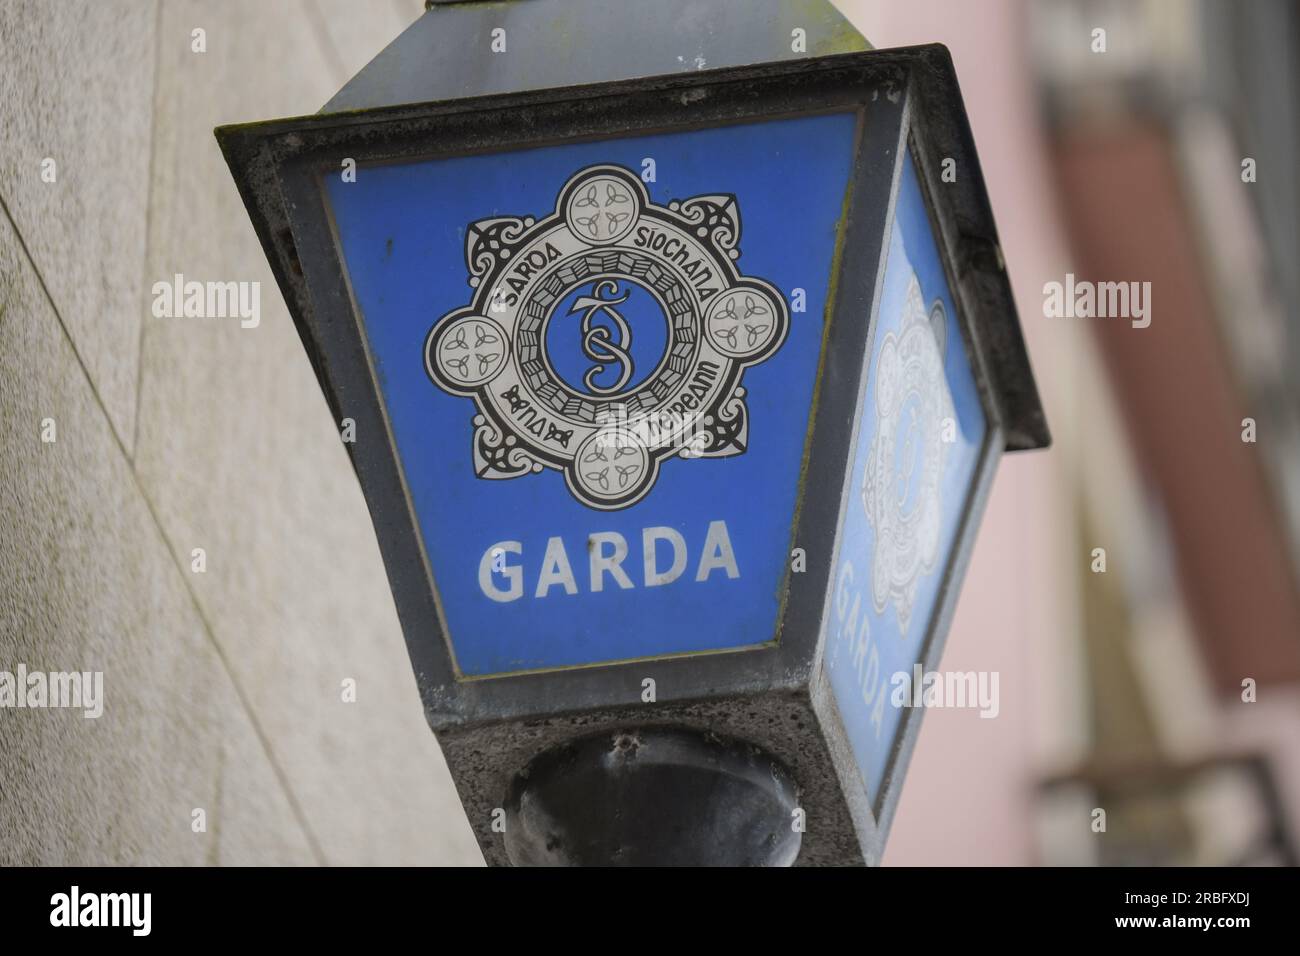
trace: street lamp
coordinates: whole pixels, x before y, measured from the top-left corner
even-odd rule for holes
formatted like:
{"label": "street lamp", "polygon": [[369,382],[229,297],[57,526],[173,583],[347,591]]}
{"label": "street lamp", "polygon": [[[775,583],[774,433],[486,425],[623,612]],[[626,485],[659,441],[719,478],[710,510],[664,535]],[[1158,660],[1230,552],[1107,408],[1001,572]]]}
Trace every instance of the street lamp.
{"label": "street lamp", "polygon": [[370,508],[423,702],[484,855],[491,864],[878,862],[920,716],[892,700],[891,675],[935,667],[993,469],[1001,453],[1049,442],[951,61],[941,45],[872,52],[827,2],[524,0],[434,5],[315,116],[220,128],[217,135],[336,419],[353,427],[349,451]]}

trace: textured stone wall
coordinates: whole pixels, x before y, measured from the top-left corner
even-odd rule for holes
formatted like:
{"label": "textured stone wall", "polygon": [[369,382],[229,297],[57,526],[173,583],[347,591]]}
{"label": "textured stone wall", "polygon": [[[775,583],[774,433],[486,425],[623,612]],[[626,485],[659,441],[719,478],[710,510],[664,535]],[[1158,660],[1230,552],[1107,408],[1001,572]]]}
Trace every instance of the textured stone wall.
{"label": "textured stone wall", "polygon": [[[0,864],[396,864],[481,862],[434,738],[425,724],[369,518],[357,482],[211,130],[219,124],[315,112],[341,84],[420,14],[419,0],[250,0],[192,3],[175,0],[1,0],[0,5],[0,623],[0,670],[103,671],[105,704],[98,720],[71,709],[0,709]],[[151,287],[177,273],[199,281],[261,282],[261,322],[251,329],[234,319],[156,318]],[[356,681],[356,702],[342,700],[346,679]],[[205,553],[206,571],[193,570],[197,548]],[[206,829],[194,831],[196,809],[204,810]],[[201,27],[207,51],[191,49]]]}

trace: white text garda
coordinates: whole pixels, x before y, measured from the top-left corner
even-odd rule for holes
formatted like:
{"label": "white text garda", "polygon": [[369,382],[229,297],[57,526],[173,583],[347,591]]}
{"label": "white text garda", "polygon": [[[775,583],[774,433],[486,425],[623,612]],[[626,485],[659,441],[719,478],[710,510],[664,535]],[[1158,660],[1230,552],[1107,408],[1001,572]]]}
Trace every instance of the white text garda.
{"label": "white text garda", "polygon": [[[608,582],[621,589],[635,588],[634,574],[643,588],[673,584],[687,572],[691,553],[685,537],[677,529],[659,525],[642,530],[640,560],[629,561],[629,543],[622,533],[612,531],[589,534],[586,541],[587,591],[594,593],[604,591]],[[492,601],[504,603],[520,600],[527,593],[538,599],[551,596],[557,589],[567,595],[577,595],[580,586],[562,536],[549,537],[539,565],[532,566],[521,541],[502,541],[487,548],[480,561],[478,579],[482,593]],[[725,521],[714,520],[709,525],[694,565],[694,582],[707,582],[716,571],[731,579],[741,577]]]}

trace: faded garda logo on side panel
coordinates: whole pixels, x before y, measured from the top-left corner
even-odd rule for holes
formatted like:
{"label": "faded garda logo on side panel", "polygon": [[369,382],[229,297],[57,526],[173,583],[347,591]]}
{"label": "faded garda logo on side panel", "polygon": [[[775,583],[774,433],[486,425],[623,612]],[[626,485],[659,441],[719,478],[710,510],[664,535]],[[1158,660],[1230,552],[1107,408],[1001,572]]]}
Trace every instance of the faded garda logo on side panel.
{"label": "faded garda logo on side panel", "polygon": [[895,606],[902,635],[906,638],[920,579],[935,568],[939,555],[942,520],[942,480],[948,445],[943,440],[944,421],[955,416],[943,362],[947,329],[946,316],[942,301],[936,300],[927,313],[918,280],[914,275],[908,286],[901,329],[887,334],[880,350],[875,382],[876,428],[860,493],[861,504],[875,533],[872,590],[875,609],[882,613],[891,601]]}
{"label": "faded garda logo on side panel", "polygon": [[[516,479],[548,469],[562,472],[571,494],[588,507],[610,511],[633,505],[651,490],[664,461],[743,454],[749,441],[743,370],[771,356],[784,342],[790,321],[784,299],[771,283],[739,273],[740,213],[733,195],[705,195],[660,206],[652,203],[639,178],[620,166],[596,166],[580,171],[561,187],[554,211],[542,219],[503,217],[472,222],[467,231],[466,260],[474,293],[470,305],[441,317],[425,342],[425,366],[434,383],[446,392],[475,400],[472,464],[479,478]],[[673,467],[700,467],[687,461]]]}

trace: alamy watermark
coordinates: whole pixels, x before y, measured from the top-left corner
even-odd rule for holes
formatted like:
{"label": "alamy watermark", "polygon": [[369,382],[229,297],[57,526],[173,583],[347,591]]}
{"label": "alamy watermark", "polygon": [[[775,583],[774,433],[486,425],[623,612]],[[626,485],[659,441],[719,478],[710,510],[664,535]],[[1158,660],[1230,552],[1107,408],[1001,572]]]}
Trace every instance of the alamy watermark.
{"label": "alamy watermark", "polygon": [[104,706],[103,672],[57,672],[29,671],[25,664],[19,664],[14,672],[0,670],[0,708],[59,708],[82,709],[84,718],[97,719],[102,715]]}
{"label": "alamy watermark", "polygon": [[110,927],[129,928],[134,936],[148,936],[151,931],[151,910],[152,894],[148,892],[95,893],[81,891],[79,885],[72,885],[68,893],[56,893],[50,898],[51,911],[49,921],[52,927]]}
{"label": "alamy watermark", "polygon": [[980,718],[996,718],[1000,712],[999,691],[1000,674],[996,671],[947,671],[943,672],[927,671],[919,663],[914,665],[911,671],[897,671],[891,677],[891,704],[895,707],[978,709]]}
{"label": "alamy watermark", "polygon": [[[629,415],[625,403],[613,403],[596,412],[596,424],[603,427],[614,426],[609,434],[614,435],[621,431],[633,435],[640,444],[649,449],[670,448],[678,449],[681,456],[688,458],[699,457],[709,450],[714,439],[708,424],[690,408],[673,406],[648,412],[638,412]],[[699,373],[707,383],[713,380],[715,370],[706,367]],[[706,361],[703,366],[712,366]]]}
{"label": "alamy watermark", "polygon": [[1077,280],[1073,273],[1067,273],[1064,283],[1051,280],[1043,285],[1044,304],[1043,313],[1046,318],[1128,318],[1133,328],[1147,328],[1152,321],[1151,282],[1096,282]]}
{"label": "alamy watermark", "polygon": [[247,329],[256,328],[260,323],[260,281],[207,281],[186,280],[183,274],[177,273],[170,281],[161,280],[154,283],[151,290],[153,296],[152,313],[157,318],[239,319],[241,327]]}

